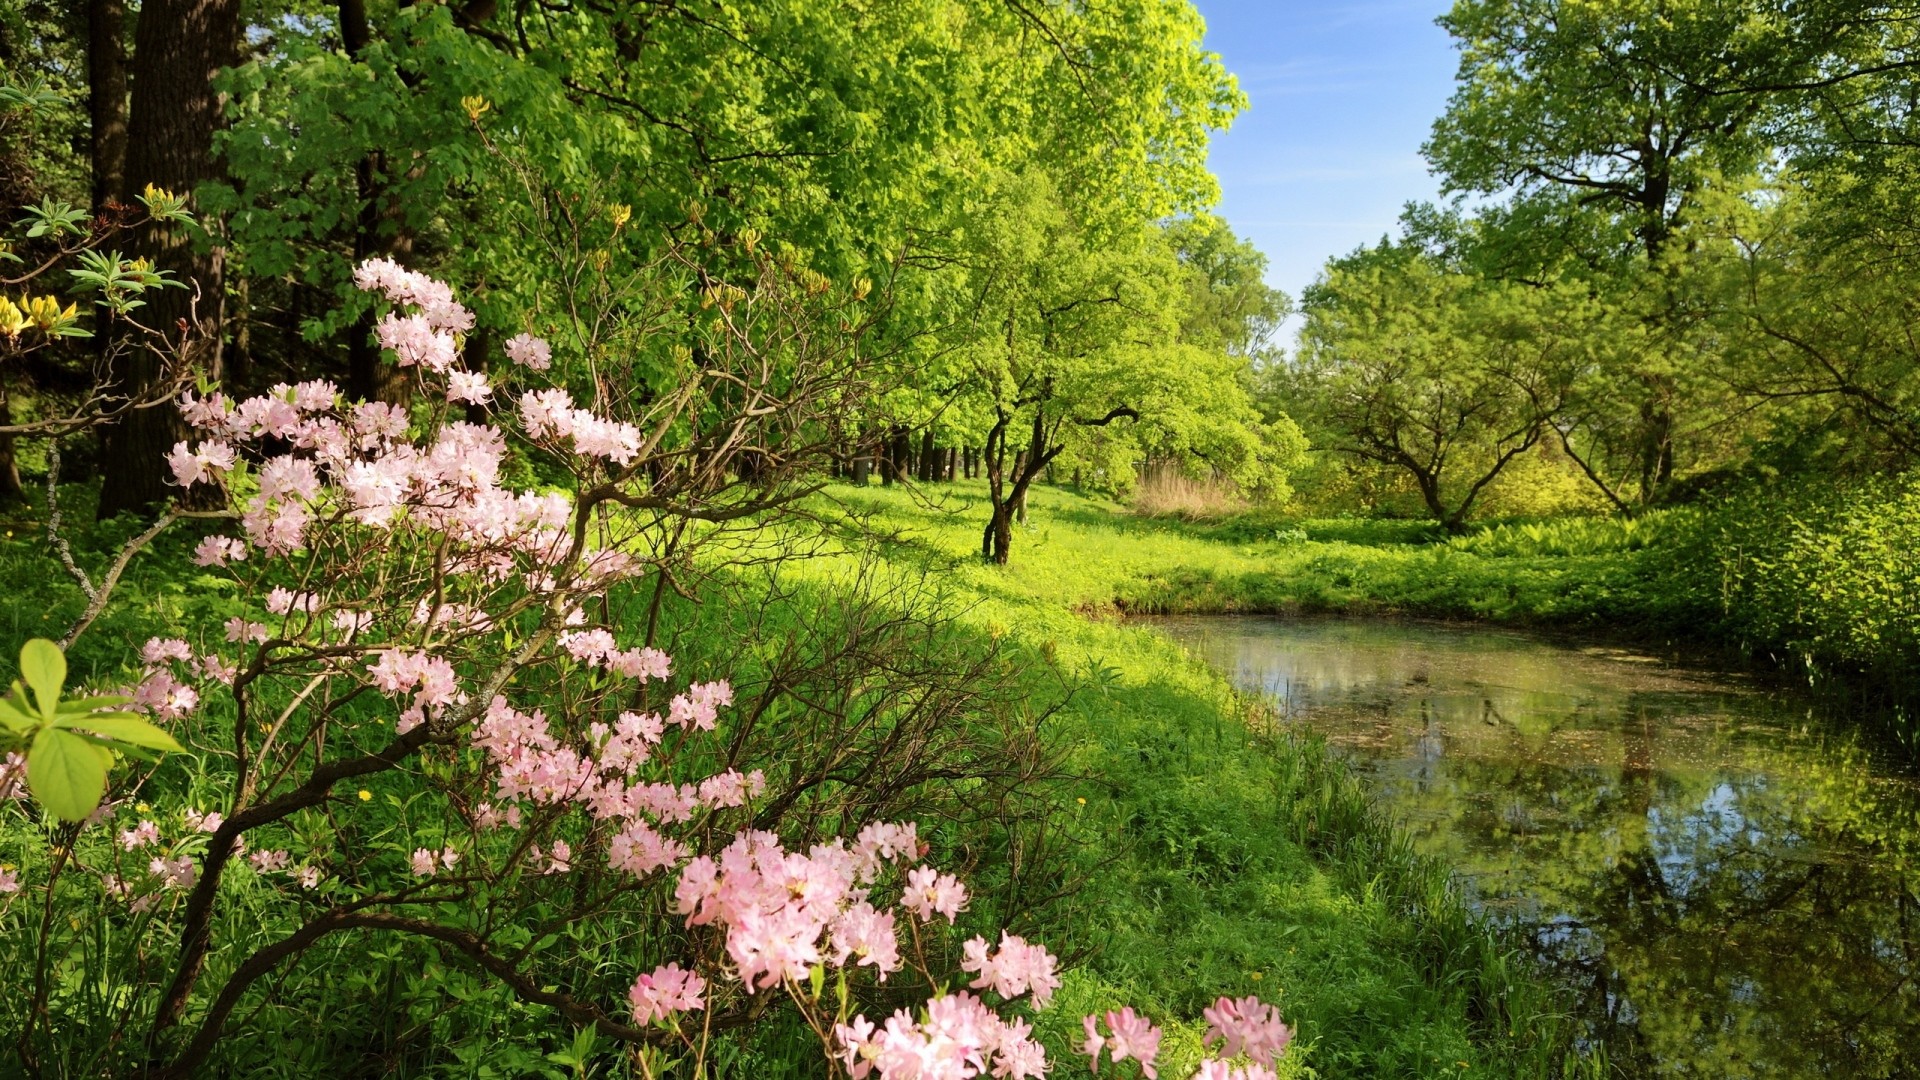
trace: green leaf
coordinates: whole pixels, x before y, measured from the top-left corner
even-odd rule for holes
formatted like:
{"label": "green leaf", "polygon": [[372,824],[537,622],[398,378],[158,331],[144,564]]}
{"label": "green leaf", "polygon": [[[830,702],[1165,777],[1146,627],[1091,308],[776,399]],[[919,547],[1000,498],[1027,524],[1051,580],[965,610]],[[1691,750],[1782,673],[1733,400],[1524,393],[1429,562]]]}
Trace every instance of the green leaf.
{"label": "green leaf", "polygon": [[100,713],[77,716],[63,716],[54,722],[58,728],[86,731],[116,741],[151,749],[178,752],[184,750],[170,734],[147,721],[131,714]]}
{"label": "green leaf", "polygon": [[55,714],[61,690],[67,674],[67,665],[62,650],[54,643],[44,638],[35,638],[23,644],[20,655],[20,668],[23,679],[32,688],[41,716],[51,719]]}
{"label": "green leaf", "polygon": [[39,718],[30,712],[21,711],[10,699],[0,699],[0,723],[15,731],[27,731],[39,723]]}
{"label": "green leaf", "polygon": [[101,709],[118,707],[132,700],[128,695],[97,695],[92,697],[67,699],[59,702],[58,713],[85,713]]}
{"label": "green leaf", "polygon": [[36,800],[61,819],[72,822],[83,820],[98,806],[105,792],[109,754],[76,735],[56,728],[46,728],[40,732],[28,754],[28,784]]}

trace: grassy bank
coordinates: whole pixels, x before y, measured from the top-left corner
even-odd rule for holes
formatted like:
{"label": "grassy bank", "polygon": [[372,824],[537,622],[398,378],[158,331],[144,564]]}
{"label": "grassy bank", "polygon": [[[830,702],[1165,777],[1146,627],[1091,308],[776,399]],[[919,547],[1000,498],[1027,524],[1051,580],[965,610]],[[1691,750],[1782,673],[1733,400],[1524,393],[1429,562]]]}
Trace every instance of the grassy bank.
{"label": "grassy bank", "polygon": [[[1573,629],[1726,654],[1809,679],[1852,711],[1883,716],[1895,731],[1911,738],[1920,653],[1920,477],[1890,477],[1846,486],[1779,483],[1704,504],[1651,511],[1637,518],[1593,517],[1486,523],[1452,536],[1423,521],[1303,520],[1285,512],[1256,511],[1200,522],[1134,516],[1111,504],[1054,489],[1035,492],[1030,525],[1016,535],[1014,566],[977,585],[1087,609],[1150,613],[1381,612]],[[846,489],[841,497],[909,537],[908,546],[950,557],[974,550],[979,490],[957,484],[918,493]]]}

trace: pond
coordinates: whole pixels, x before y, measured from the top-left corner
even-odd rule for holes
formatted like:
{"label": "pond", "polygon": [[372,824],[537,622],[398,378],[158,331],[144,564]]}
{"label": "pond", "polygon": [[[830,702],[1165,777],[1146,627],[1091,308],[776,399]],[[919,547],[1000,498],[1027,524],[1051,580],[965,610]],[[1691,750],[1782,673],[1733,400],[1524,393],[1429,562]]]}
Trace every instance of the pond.
{"label": "pond", "polygon": [[1660,657],[1497,630],[1389,621],[1208,617],[1153,620],[1156,625],[1246,689],[1269,694],[1284,718],[1320,733],[1354,760],[1384,806],[1430,854],[1453,866],[1473,904],[1517,933],[1575,991],[1586,1032],[1627,1075],[1718,1078],[1920,1076],[1920,785],[1820,718],[1806,701],[1740,677],[1682,666]]}

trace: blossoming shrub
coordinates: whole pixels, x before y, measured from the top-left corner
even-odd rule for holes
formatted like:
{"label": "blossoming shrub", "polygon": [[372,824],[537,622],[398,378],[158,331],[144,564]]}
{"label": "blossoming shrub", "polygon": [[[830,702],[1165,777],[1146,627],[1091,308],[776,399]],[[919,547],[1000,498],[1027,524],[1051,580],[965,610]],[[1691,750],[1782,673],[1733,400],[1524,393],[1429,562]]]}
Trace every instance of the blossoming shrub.
{"label": "blossoming shrub", "polygon": [[[1015,932],[962,922],[977,899],[910,815],[926,809],[957,821],[998,812],[1017,847],[1022,793],[1049,768],[1034,714],[1008,698],[991,658],[940,649],[925,625],[861,610],[822,614],[821,641],[746,661],[751,639],[706,651],[759,673],[746,695],[727,666],[695,671],[654,639],[661,598],[698,565],[688,555],[779,509],[856,385],[846,352],[784,347],[774,364],[752,320],[793,318],[779,266],[763,260],[755,289],[717,290],[710,339],[668,385],[625,386],[601,376],[585,398],[533,379],[553,361],[549,342],[516,336],[500,375],[470,370],[460,339],[474,319],[446,285],[376,259],[355,280],[390,304],[378,337],[419,380],[421,407],[346,402],[330,383],[308,382],[242,401],[189,393],[180,406],[196,433],[167,458],[181,488],[216,490],[231,502],[233,529],[201,539],[192,558],[235,589],[240,609],[219,627],[146,642],[132,706],[173,731],[193,761],[117,769],[106,801],[83,823],[44,822],[45,856],[1,881],[9,930],[31,938],[32,989],[10,1008],[23,1066],[186,1077],[223,1063],[223,1040],[272,1003],[300,963],[374,939],[419,942],[490,989],[580,1032],[572,1059],[610,1039],[636,1074],[703,1073],[733,1034],[794,1019],[813,1037],[818,1065],[858,1078],[1035,1077],[1050,1067],[1031,1020],[1062,985],[1058,958]],[[1222,999],[1208,1014],[1208,1080],[1267,1078],[1290,1033],[1267,1005]],[[1099,1073],[1155,1075],[1161,1029],[1129,1008],[1086,1018],[1080,1047]],[[561,481],[539,489],[502,482],[512,464]],[[353,809],[378,798],[395,810],[372,826]],[[395,977],[402,998],[435,990]]]}

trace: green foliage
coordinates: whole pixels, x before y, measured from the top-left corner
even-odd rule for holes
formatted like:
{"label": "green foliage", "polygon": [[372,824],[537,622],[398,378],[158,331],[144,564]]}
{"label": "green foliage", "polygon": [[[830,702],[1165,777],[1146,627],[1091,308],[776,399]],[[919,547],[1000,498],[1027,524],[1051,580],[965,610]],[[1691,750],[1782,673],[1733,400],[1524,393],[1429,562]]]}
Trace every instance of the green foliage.
{"label": "green foliage", "polygon": [[0,749],[25,752],[28,786],[35,799],[56,816],[71,823],[83,820],[97,808],[105,792],[108,773],[120,756],[149,757],[148,751],[178,751],[182,749],[172,736],[133,713],[111,711],[131,700],[123,696],[100,696],[61,700],[68,673],[65,655],[57,643],[36,637],[22,644],[19,661],[20,679],[14,682],[10,696],[0,699]]}

